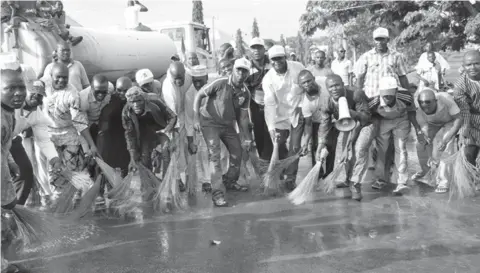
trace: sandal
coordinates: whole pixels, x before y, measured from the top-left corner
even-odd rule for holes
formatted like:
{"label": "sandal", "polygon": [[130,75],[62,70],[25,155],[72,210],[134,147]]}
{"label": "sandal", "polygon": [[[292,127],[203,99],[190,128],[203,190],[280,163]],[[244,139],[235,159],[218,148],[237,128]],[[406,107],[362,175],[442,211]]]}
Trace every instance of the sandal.
{"label": "sandal", "polygon": [[216,190],[216,191],[212,193],[212,200],[215,207],[228,207],[228,203],[225,201],[223,192],[219,190]]}
{"label": "sandal", "polygon": [[440,193],[438,194],[446,193],[448,192],[448,188],[447,186],[443,186],[439,185],[435,190],[435,193]]}
{"label": "sandal", "polygon": [[386,182],[382,180],[378,180],[374,182],[371,187],[373,188],[371,189],[379,190],[383,189],[386,185],[387,187],[387,182]]}
{"label": "sandal", "polygon": [[418,172],[414,174],[411,178],[412,181],[415,181],[420,179],[424,177],[426,174],[422,172]]}
{"label": "sandal", "polygon": [[406,192],[410,189],[408,185],[404,184],[398,184],[396,188],[394,189],[393,193],[396,194],[402,194]]}

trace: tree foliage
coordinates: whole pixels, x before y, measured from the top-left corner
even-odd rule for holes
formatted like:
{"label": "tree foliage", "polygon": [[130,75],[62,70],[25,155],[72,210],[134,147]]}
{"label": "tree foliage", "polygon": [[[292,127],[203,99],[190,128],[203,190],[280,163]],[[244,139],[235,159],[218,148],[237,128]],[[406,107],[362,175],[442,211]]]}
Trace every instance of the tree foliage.
{"label": "tree foliage", "polygon": [[252,27],[252,31],[251,36],[252,38],[259,37],[260,37],[260,34],[257,20],[256,19],[255,17],[253,23]]}
{"label": "tree foliage", "polygon": [[192,21],[195,22],[202,24],[204,24],[203,7],[202,1],[194,0],[196,1],[192,1],[193,5],[192,10]]}
{"label": "tree foliage", "polygon": [[236,45],[236,53],[235,51],[236,57],[240,57],[245,56],[246,52],[244,45],[243,39],[243,35],[241,29],[238,29],[236,33],[236,37],[235,41]]}
{"label": "tree foliage", "polygon": [[305,12],[300,18],[301,31],[304,35],[311,36],[318,30],[326,30],[338,25],[342,26],[341,30],[337,31],[336,35],[342,36],[361,53],[372,47],[372,33],[374,29],[381,26],[388,28],[391,34],[391,46],[402,49],[402,51],[413,55],[418,54],[422,45],[429,41],[434,43],[438,48],[458,50],[464,47],[467,41],[476,42],[480,39],[480,19],[479,15],[480,7],[479,3],[473,5],[467,1],[428,1],[419,0],[415,1],[308,1]]}

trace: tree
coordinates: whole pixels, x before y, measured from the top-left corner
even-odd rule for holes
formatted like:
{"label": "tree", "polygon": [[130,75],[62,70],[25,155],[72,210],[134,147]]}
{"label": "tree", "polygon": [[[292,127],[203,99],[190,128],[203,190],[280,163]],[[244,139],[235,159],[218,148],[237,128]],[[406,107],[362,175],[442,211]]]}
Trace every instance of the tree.
{"label": "tree", "polygon": [[236,41],[235,39],[236,47],[236,55],[241,57],[244,56],[245,56],[246,51],[244,46],[243,43],[243,35],[241,29],[238,29],[236,33]]}
{"label": "tree", "polygon": [[299,60],[303,63],[305,63],[306,60],[305,59],[306,51],[304,45],[304,39],[300,31],[297,33],[296,42],[296,48],[295,48],[298,59]]}
{"label": "tree", "polygon": [[252,33],[251,34],[252,38],[259,37],[260,37],[260,34],[258,24],[256,18],[254,18],[252,29]]}
{"label": "tree", "polygon": [[192,15],[192,21],[195,22],[202,24],[204,24],[203,7],[202,1],[191,1],[193,2]]}
{"label": "tree", "polygon": [[286,42],[284,38],[283,34],[281,34],[280,39],[280,46],[281,44],[284,48],[286,46]]}
{"label": "tree", "polygon": [[344,35],[348,42],[362,53],[371,47],[372,40],[371,31],[380,26],[387,27],[392,35],[391,46],[400,49],[411,57],[417,56],[426,42],[431,41],[439,48],[457,50],[462,49],[467,41],[473,42],[477,39],[480,29],[478,14],[480,10],[480,4],[472,4],[466,1],[328,1],[308,1],[305,13],[300,17],[301,30],[304,35],[312,36],[318,29],[325,30],[337,24],[343,25],[342,33],[336,35]]}

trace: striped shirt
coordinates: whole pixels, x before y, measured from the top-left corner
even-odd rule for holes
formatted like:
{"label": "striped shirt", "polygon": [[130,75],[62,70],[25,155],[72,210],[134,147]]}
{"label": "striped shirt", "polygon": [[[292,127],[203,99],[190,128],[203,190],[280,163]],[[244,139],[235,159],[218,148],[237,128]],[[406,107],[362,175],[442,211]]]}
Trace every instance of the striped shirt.
{"label": "striped shirt", "polygon": [[480,128],[480,81],[475,81],[470,79],[467,74],[462,74],[455,84],[454,91],[453,95],[455,100],[461,111],[461,113],[464,119],[464,127],[463,125],[460,132],[463,136],[463,132],[467,126],[470,130],[472,139],[470,144],[480,146],[480,130],[477,128]]}
{"label": "striped shirt", "polygon": [[408,72],[407,64],[402,54],[390,49],[385,53],[378,53],[374,48],[361,56],[355,66],[355,74],[358,79],[361,75],[365,75],[364,89],[363,90],[369,98],[371,98],[379,95],[379,82],[382,77],[391,76],[395,77],[400,86],[399,76],[405,76]]}
{"label": "striped shirt", "polygon": [[390,120],[399,118],[403,117],[407,118],[407,112],[415,112],[416,110],[413,97],[408,91],[398,91],[396,95],[396,101],[395,105],[391,107],[382,104],[382,98],[379,96],[370,99],[369,103],[369,107],[372,113],[382,117],[382,118]]}

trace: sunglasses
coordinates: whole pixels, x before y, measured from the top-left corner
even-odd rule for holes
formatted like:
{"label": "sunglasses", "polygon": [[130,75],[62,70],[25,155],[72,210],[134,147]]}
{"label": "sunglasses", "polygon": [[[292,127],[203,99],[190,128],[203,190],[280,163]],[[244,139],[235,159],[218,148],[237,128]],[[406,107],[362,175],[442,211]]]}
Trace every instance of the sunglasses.
{"label": "sunglasses", "polygon": [[341,50],[343,51],[338,51],[341,53],[345,53],[347,51]]}
{"label": "sunglasses", "polygon": [[434,100],[418,100],[419,104],[431,104],[433,101]]}

